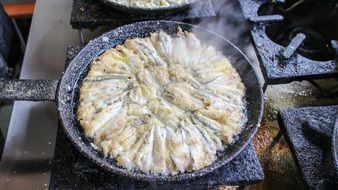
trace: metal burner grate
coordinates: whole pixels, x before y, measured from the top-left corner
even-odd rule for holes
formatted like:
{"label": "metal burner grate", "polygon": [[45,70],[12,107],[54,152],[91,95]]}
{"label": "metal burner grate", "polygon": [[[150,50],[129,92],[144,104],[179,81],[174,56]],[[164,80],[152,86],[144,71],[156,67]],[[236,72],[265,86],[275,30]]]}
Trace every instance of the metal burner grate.
{"label": "metal burner grate", "polygon": [[115,11],[110,8],[103,5],[96,0],[74,0],[70,22],[73,28],[80,29],[91,28],[95,28],[101,26],[106,26],[117,27],[122,25],[131,23],[139,21],[152,20],[170,20],[179,21],[188,20],[192,20],[200,18],[211,17],[215,16],[215,11],[210,0],[201,1],[197,6],[195,6],[188,11],[185,11],[167,14],[157,15],[133,15],[126,13]]}
{"label": "metal burner grate", "polygon": [[[258,1],[260,0],[240,0],[241,6],[245,16],[247,18],[251,21],[252,25],[251,32],[257,53],[261,63],[261,66],[266,82],[265,86],[269,85],[287,83],[294,81],[309,80],[333,77],[337,77],[338,73],[337,60],[334,59],[325,61],[318,61],[307,58],[298,53],[302,51],[302,45],[304,41],[311,32],[296,32],[291,39],[289,44],[285,47],[278,44],[271,40],[267,33],[267,27],[282,22],[285,18],[281,15],[267,15],[259,16],[258,13],[261,7],[269,2],[268,0]],[[332,46],[334,50],[335,41],[332,41]],[[335,55],[337,58],[337,51],[335,51]]]}
{"label": "metal burner grate", "polygon": [[338,112],[338,107],[336,104],[335,106],[321,107],[290,108],[283,109],[279,115],[279,122],[282,129],[282,132],[290,147],[293,153],[294,158],[304,181],[311,188],[318,188],[326,177],[329,170],[334,168],[329,169],[325,167],[328,156],[331,156],[330,142],[329,138],[321,138],[317,132],[314,132],[312,128],[320,128],[325,133],[332,134],[333,128],[334,127]]}

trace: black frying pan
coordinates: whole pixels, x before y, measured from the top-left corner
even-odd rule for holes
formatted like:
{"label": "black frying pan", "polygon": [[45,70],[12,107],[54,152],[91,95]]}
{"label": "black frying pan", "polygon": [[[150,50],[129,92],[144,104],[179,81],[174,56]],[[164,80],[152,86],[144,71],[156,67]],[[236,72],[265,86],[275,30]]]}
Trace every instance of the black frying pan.
{"label": "black frying pan", "polygon": [[[74,58],[61,78],[57,81],[29,80],[0,80],[0,100],[22,100],[37,101],[50,100],[56,102],[60,121],[68,137],[81,153],[102,168],[114,173],[145,181],[175,181],[189,179],[206,174],[226,164],[235,158],[251,141],[256,132],[261,120],[263,109],[263,94],[258,76],[250,63],[244,54],[235,46],[231,42],[208,30],[188,24],[170,21],[145,21],[124,26],[104,34],[100,37],[92,41]],[[170,34],[176,34],[178,26],[184,30],[194,32],[200,38],[208,40],[208,43],[223,49],[224,54],[228,57],[239,73],[246,88],[247,113],[248,121],[240,135],[239,134],[234,143],[230,145],[223,151],[219,152],[217,160],[211,165],[197,171],[169,176],[165,176],[143,173],[139,171],[129,171],[117,166],[113,160],[108,158],[104,158],[101,153],[90,146],[91,140],[85,137],[81,128],[76,119],[76,109],[78,98],[78,89],[82,79],[86,74],[89,66],[92,61],[107,50],[114,47],[118,44],[122,44],[127,38],[143,37],[147,36],[151,33],[161,30]]]}
{"label": "black frying pan", "polygon": [[110,1],[111,0],[98,0],[102,3],[118,11],[121,11],[126,12],[132,14],[142,14],[146,15],[150,14],[154,15],[159,14],[168,14],[189,9],[189,7],[195,6],[198,2],[199,1],[204,1],[202,0],[190,0],[190,2],[174,6],[165,7],[147,8],[138,7],[128,6]]}

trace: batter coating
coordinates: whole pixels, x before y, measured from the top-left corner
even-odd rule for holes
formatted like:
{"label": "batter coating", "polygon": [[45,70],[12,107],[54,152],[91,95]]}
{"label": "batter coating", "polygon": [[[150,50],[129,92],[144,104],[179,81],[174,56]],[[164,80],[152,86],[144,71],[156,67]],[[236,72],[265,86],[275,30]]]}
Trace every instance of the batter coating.
{"label": "batter coating", "polygon": [[167,7],[175,6],[188,3],[192,0],[108,0],[110,1],[127,6],[134,7],[148,8]]}
{"label": "batter coating", "polygon": [[92,138],[96,147],[106,155],[116,160],[118,165],[130,170],[140,170],[146,173],[154,173],[164,175],[171,175],[198,170],[210,165],[215,161],[217,151],[223,150],[225,146],[233,142],[233,137],[241,132],[241,128],[246,122],[244,97],[245,89],[240,77],[227,58],[212,46],[202,43],[193,33],[183,32],[179,29],[177,36],[171,36],[163,32],[152,33],[148,38],[127,39],[125,43],[107,51],[91,63],[90,70],[80,89],[80,96],[77,117],[87,137]]}

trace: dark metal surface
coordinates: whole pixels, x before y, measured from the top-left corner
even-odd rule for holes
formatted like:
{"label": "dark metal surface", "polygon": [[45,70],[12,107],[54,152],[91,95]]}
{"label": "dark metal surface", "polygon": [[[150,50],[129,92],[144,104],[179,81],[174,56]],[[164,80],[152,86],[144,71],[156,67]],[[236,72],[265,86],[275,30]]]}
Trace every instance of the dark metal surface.
{"label": "dark metal surface", "polygon": [[[146,181],[178,181],[202,176],[228,163],[236,157],[251,141],[256,132],[261,120],[263,109],[263,94],[260,82],[256,73],[251,64],[243,53],[229,41],[208,30],[188,24],[171,21],[146,21],[123,26],[105,34],[89,43],[73,60],[69,65],[60,81],[56,99],[58,107],[58,112],[61,123],[67,135],[81,153],[100,166],[108,171],[141,180]],[[107,50],[123,43],[126,39],[147,36],[152,32],[163,31],[170,34],[176,34],[179,27],[184,30],[193,32],[199,37],[203,38],[216,47],[223,49],[223,53],[229,58],[233,65],[237,70],[246,88],[247,113],[248,121],[241,134],[237,136],[235,142],[227,147],[213,164],[200,170],[189,173],[179,174],[172,176],[164,176],[152,174],[146,174],[139,171],[132,171],[116,166],[113,160],[105,157],[90,145],[91,140],[85,137],[76,119],[76,113],[78,89],[81,84],[81,79],[86,73],[91,62],[98,56]],[[14,96],[20,100],[33,98],[36,100],[43,100],[50,99],[52,96],[46,96],[46,92],[41,90],[37,91],[33,90],[36,97],[28,96],[23,92]],[[19,82],[17,81],[12,84],[20,84],[17,89],[24,90],[20,87],[28,87],[27,83],[33,81],[25,81]],[[30,87],[35,87],[39,85],[43,87],[47,86],[38,82],[33,82]],[[11,97],[6,88],[3,92],[4,98]],[[57,84],[54,81],[48,83]],[[11,88],[14,86],[10,85],[7,87]]]}
{"label": "dark metal surface", "polygon": [[109,0],[97,0],[110,7],[118,11],[120,11],[132,14],[139,14],[148,15],[150,14],[155,15],[166,14],[175,13],[175,12],[188,10],[190,6],[191,7],[196,6],[199,2],[204,0],[190,0],[190,2],[174,6],[164,7],[149,8],[145,7],[146,8],[139,7],[129,6],[118,3],[113,2]]}
{"label": "dark metal surface", "polygon": [[252,22],[252,28],[251,32],[257,53],[260,60],[262,71],[267,84],[277,84],[288,83],[294,81],[334,77],[338,75],[338,67],[336,64],[337,60],[321,61],[317,61],[309,59],[297,53],[292,56],[286,56],[286,60],[281,54],[285,51],[288,51],[287,48],[277,44],[270,39],[267,34],[266,31],[269,24],[276,24],[282,21],[281,16],[275,15],[266,15],[262,16],[258,15],[259,10],[261,6],[270,2],[269,0],[240,0],[240,1],[244,15]]}
{"label": "dark metal surface", "polygon": [[[330,185],[326,181],[334,176],[331,175],[335,172],[335,168],[331,166],[332,158],[331,138],[338,112],[338,105],[333,106],[321,107],[290,108],[287,108],[280,111],[279,116],[279,122],[284,134],[284,136],[290,146],[293,155],[302,177],[308,187],[320,189],[320,187],[326,187]],[[314,129],[315,133],[309,132],[309,125],[313,132]],[[328,133],[330,137],[325,137]],[[324,138],[320,137],[324,135]]]}
{"label": "dark metal surface", "polygon": [[113,175],[108,172],[103,170],[78,152],[78,151],[65,136],[65,135],[59,127],[57,138],[53,169],[51,176],[50,189],[131,189],[195,189],[207,189],[208,186],[225,185],[246,185],[259,182],[264,179],[264,173],[260,165],[259,161],[251,144],[237,157],[232,161],[224,166],[205,176],[191,180],[188,180],[180,182],[158,183],[150,183],[138,181],[127,178],[117,175]]}
{"label": "dark metal surface", "polygon": [[127,14],[123,12],[116,11],[99,3],[98,0],[74,0],[72,10],[70,21],[71,26],[76,29],[87,28],[95,28],[101,26],[107,26],[116,27],[135,22],[149,20],[170,20],[181,21],[187,19],[195,19],[207,17],[211,17],[215,16],[215,12],[213,8],[212,4],[210,0],[203,0],[198,1],[187,11],[182,11],[164,14],[157,15],[153,15],[149,14],[141,15]]}
{"label": "dark metal surface", "polygon": [[58,85],[58,81],[50,80],[12,80],[0,79],[0,100],[7,101],[19,100],[36,101],[44,101],[46,100],[53,101],[55,100],[57,85]]}

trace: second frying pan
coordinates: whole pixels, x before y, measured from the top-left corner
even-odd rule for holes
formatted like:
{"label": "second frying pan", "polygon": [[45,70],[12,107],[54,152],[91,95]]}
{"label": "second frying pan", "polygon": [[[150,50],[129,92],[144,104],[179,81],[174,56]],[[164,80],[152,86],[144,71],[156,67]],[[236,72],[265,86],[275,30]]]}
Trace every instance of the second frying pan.
{"label": "second frying pan", "polygon": [[118,11],[126,12],[132,14],[138,14],[149,15],[149,14],[153,15],[164,14],[168,14],[186,10],[193,6],[196,6],[199,1],[204,1],[202,0],[190,0],[189,3],[184,3],[179,5],[175,5],[166,7],[153,7],[155,8],[139,7],[129,6],[119,3],[114,2],[110,0],[97,0],[99,1],[105,5],[110,7]]}
{"label": "second frying pan", "polygon": [[[171,21],[146,21],[130,24],[113,30],[90,42],[72,61],[59,81],[31,80],[0,80],[0,100],[22,100],[37,101],[50,100],[56,102],[59,118],[65,132],[73,144],[77,147],[80,152],[100,167],[113,173],[130,177],[138,180],[147,181],[176,181],[190,179],[204,175],[226,164],[235,158],[251,141],[256,132],[261,120],[263,109],[263,92],[257,74],[244,54],[234,45],[229,41],[208,30],[189,24]],[[192,32],[199,38],[223,50],[223,53],[228,57],[240,76],[246,88],[247,115],[248,121],[243,130],[237,137],[234,143],[230,145],[223,151],[219,153],[217,158],[213,164],[197,171],[168,176],[157,175],[138,171],[130,171],[116,165],[114,160],[105,157],[99,152],[91,146],[91,140],[85,137],[82,129],[79,125],[76,118],[76,110],[78,99],[78,89],[81,84],[83,78],[87,72],[91,62],[107,50],[112,48],[130,38],[145,37],[154,32],[163,31],[169,34],[176,34],[179,27],[186,31]]]}

